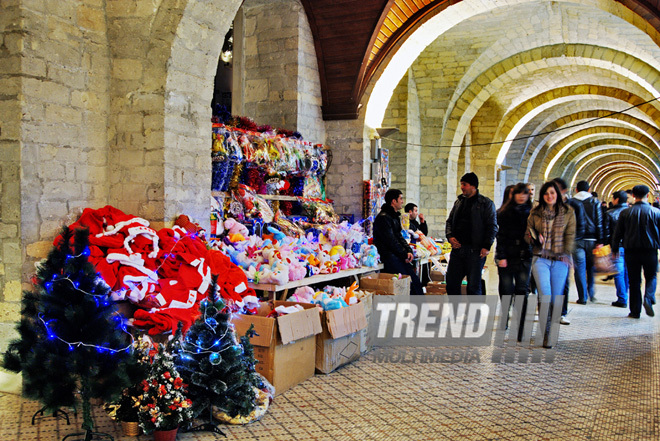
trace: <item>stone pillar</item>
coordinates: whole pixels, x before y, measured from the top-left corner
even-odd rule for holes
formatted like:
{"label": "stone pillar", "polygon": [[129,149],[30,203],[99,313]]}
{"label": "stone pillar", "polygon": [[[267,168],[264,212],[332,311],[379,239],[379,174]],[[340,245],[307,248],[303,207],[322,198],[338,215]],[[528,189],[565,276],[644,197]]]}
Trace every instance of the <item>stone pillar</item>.
{"label": "stone pillar", "polygon": [[408,198],[406,191],[409,177],[408,172],[407,143],[408,130],[407,118],[408,96],[408,77],[404,76],[394,91],[386,110],[381,127],[388,128],[396,128],[398,131],[388,134],[381,141],[381,147],[388,150],[389,162],[389,168],[391,175],[391,183],[390,188],[396,188],[402,190],[406,199]]}
{"label": "stone pillar", "polygon": [[365,128],[363,119],[356,120],[326,121],[327,144],[331,147],[333,158],[326,177],[326,193],[328,198],[333,199],[335,211],[342,214],[353,214],[356,220],[362,218],[363,180],[370,178],[370,146],[369,135],[365,133]]}
{"label": "stone pillar", "polygon": [[421,135],[422,129],[421,125],[419,96],[415,79],[413,74],[413,70],[409,69],[408,73],[407,96],[407,143],[406,162],[407,176],[406,181],[405,194],[406,200],[416,203],[422,213],[427,207],[421,205],[420,196],[421,145]]}
{"label": "stone pillar", "polygon": [[[0,148],[2,152],[0,156],[0,321],[0,350],[5,351],[7,342],[13,334],[14,321],[20,316],[21,278],[23,255],[21,236],[21,201],[20,170],[22,133],[21,120],[24,106],[20,100],[23,84],[21,73],[21,51],[25,44],[25,39],[21,23],[21,16],[18,4],[4,5],[0,17],[0,39],[3,43],[4,50],[0,52],[0,88],[3,92],[0,96]],[[45,74],[45,65],[42,61],[38,66],[32,66]]]}
{"label": "stone pillar", "polygon": [[0,322],[19,320],[21,288],[29,288],[29,284],[22,284],[35,272],[34,263],[47,255],[62,224],[73,220],[84,207],[104,205],[108,198],[106,149],[109,105],[107,97],[110,67],[104,5],[73,0],[61,0],[54,9],[48,2],[9,2],[3,6],[0,23],[3,45],[0,79],[2,83],[0,142],[3,148],[0,163],[2,190],[2,210],[0,224],[2,301],[0,305]]}
{"label": "stone pillar", "polygon": [[316,143],[324,143],[326,134],[321,112],[320,82],[313,39],[304,9],[298,0],[248,0],[243,5],[235,22],[235,58],[238,68],[232,97],[236,104],[232,107],[237,114],[251,117],[258,124],[268,124],[274,127],[300,131],[306,140]]}

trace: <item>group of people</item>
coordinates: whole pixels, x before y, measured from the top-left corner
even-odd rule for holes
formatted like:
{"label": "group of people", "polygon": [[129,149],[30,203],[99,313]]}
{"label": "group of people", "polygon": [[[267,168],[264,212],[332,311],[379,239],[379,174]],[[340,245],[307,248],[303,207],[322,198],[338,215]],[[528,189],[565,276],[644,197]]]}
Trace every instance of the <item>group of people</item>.
{"label": "group of people", "polygon": [[[579,305],[595,301],[594,251],[605,245],[611,245],[613,262],[618,272],[614,275],[617,297],[612,306],[630,308],[629,318],[639,318],[642,306],[649,317],[654,315],[656,276],[658,262],[657,251],[660,247],[660,211],[647,202],[650,189],[644,185],[635,186],[630,192],[614,191],[608,210],[603,206],[586,181],[577,182],[574,196],[570,198],[568,184],[559,177],[543,184],[539,191],[538,201],[534,201],[534,184],[520,183],[505,188],[503,204],[497,211],[493,201],[479,193],[479,179],[475,173],[466,173],[460,180],[461,191],[446,221],[445,234],[452,247],[446,277],[447,295],[460,295],[462,280],[467,278],[467,295],[485,294],[482,287],[482,269],[496,239],[495,259],[498,269],[500,295],[526,296],[531,291],[536,289],[541,297],[546,296],[553,305],[555,297],[563,295],[561,324],[570,324],[567,315],[569,283],[569,269],[573,267]],[[411,276],[411,294],[423,294],[422,285],[412,265],[413,252],[401,233],[400,211],[403,206],[403,193],[391,188],[385,195],[385,203],[374,222],[374,243],[378,249],[386,272],[407,274]],[[428,234],[428,227],[415,204],[407,204],[406,210],[410,215],[411,227]],[[641,274],[643,270],[646,282],[644,298],[641,294]],[[635,202],[629,206],[629,199]]]}

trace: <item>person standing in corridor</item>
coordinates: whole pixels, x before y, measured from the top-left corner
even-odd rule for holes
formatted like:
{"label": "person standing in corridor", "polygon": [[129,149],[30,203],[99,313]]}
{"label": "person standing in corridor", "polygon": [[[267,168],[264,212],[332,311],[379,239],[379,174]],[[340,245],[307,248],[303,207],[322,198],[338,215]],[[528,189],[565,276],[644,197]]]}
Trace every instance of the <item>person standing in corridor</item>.
{"label": "person standing in corridor", "polygon": [[446,276],[447,294],[452,295],[460,295],[462,279],[467,277],[467,295],[478,295],[485,294],[482,290],[481,279],[483,267],[487,256],[494,241],[498,230],[495,206],[491,200],[478,192],[479,180],[475,173],[470,172],[464,175],[460,181],[461,192],[450,213],[446,223],[446,236],[452,247]]}
{"label": "person standing in corridor", "polygon": [[374,220],[373,229],[373,242],[378,251],[386,273],[395,274],[405,274],[411,277],[411,294],[423,295],[422,285],[416,273],[413,263],[414,255],[410,246],[402,236],[401,216],[400,211],[403,206],[403,193],[397,189],[389,189],[386,193],[381,210]]}
{"label": "person standing in corridor", "polygon": [[[617,300],[611,303],[612,306],[624,308],[628,307],[628,275],[625,263],[625,252],[624,248],[620,248],[618,257],[612,260],[618,272],[613,276],[616,289]],[[624,191],[618,191],[613,193],[612,198],[612,207],[606,213],[606,219],[608,226],[607,231],[609,232],[608,243],[612,246],[612,240],[620,214],[624,210],[628,208],[627,199],[627,193]]]}
{"label": "person standing in corridor", "polygon": [[550,303],[549,307],[543,346],[551,347],[550,332],[554,307],[558,296],[563,296],[569,269],[571,265],[571,256],[575,242],[574,238],[575,234],[576,221],[573,209],[563,201],[558,185],[553,181],[549,181],[542,186],[539,192],[539,204],[530,212],[527,225],[526,239],[533,247],[532,271],[536,281],[541,301]]}
{"label": "person standing in corridor", "polygon": [[[653,207],[645,200],[650,190],[646,185],[636,185],[632,190],[635,203],[620,213],[612,239],[612,252],[616,258],[622,245],[625,250],[625,263],[628,271],[629,289],[629,317],[639,319],[643,303],[647,316],[654,316],[654,309],[658,261],[657,251],[660,247],[660,210]],[[643,269],[645,280],[645,291],[642,303],[641,286],[641,273]]]}

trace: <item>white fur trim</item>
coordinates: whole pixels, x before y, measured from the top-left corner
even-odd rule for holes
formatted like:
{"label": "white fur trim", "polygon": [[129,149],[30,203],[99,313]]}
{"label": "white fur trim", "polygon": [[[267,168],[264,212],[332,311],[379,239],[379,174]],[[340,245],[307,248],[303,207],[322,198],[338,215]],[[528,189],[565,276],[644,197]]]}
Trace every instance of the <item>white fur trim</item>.
{"label": "white fur trim", "polygon": [[156,295],[156,299],[159,303],[162,307],[163,306],[167,303],[165,299],[162,294],[158,293],[160,294]]}
{"label": "white fur trim", "polygon": [[189,290],[189,297],[186,303],[181,302],[176,300],[172,300],[169,306],[170,308],[187,309],[191,308],[195,303],[197,298],[197,292],[194,290]]}
{"label": "white fur trim", "polygon": [[201,258],[198,266],[197,267],[199,273],[202,277],[202,281],[197,290],[201,293],[205,293],[208,289],[212,281],[211,269],[207,264],[206,266],[204,260],[205,259]]}
{"label": "white fur trim", "polygon": [[159,250],[158,241],[159,239],[155,230],[144,226],[134,226],[127,229],[128,234],[124,240],[124,247],[129,253],[133,253],[133,251],[130,247],[130,243],[133,239],[139,235],[143,235],[152,239],[153,247],[153,251],[147,255],[150,258],[156,258]]}
{"label": "white fur trim", "polygon": [[[236,293],[240,293],[239,294],[247,290],[247,286],[246,286],[245,282],[242,282],[234,288]],[[251,295],[250,297],[252,297]]]}
{"label": "white fur trim", "polygon": [[153,271],[149,269],[144,266],[144,261],[138,253],[129,255],[118,253],[111,253],[106,256],[106,261],[109,263],[119,262],[120,264],[133,267],[149,277],[151,280],[155,281],[159,280],[157,274]]}
{"label": "white fur trim", "polygon": [[[119,222],[113,226],[109,225],[107,226],[108,230],[102,233],[97,234],[96,237],[101,237],[111,235],[113,235],[117,233],[126,226],[136,223],[148,227],[150,223],[146,219],[135,217],[125,221]],[[110,227],[113,230],[109,230]]]}

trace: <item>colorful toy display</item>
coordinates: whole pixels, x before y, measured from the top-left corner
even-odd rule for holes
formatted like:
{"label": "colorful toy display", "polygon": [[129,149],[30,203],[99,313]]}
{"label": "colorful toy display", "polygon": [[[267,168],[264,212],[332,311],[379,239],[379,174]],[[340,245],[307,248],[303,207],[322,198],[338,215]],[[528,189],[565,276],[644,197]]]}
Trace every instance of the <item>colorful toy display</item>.
{"label": "colorful toy display", "polygon": [[379,257],[375,246],[369,244],[360,223],[352,224],[348,223],[317,225],[317,228],[309,228],[306,234],[301,229],[295,237],[285,234],[277,223],[266,225],[262,230],[262,235],[245,235],[237,233],[237,222],[233,219],[228,219],[224,224],[225,232],[222,240],[214,242],[213,247],[230,256],[233,263],[243,269],[249,281],[256,283],[282,285],[288,282],[319,274],[330,274],[343,270],[365,266],[374,267],[379,264]]}

